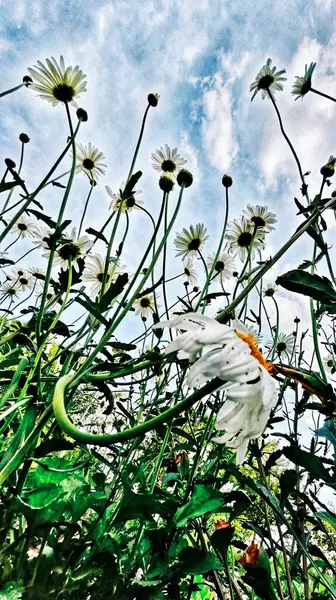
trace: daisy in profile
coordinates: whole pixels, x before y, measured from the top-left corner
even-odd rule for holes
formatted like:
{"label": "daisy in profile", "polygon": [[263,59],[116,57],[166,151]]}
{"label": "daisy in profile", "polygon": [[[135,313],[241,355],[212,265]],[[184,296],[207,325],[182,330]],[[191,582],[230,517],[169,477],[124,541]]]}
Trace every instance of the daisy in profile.
{"label": "daisy in profile", "polygon": [[[10,231],[11,234],[17,235],[21,238],[32,237],[36,234],[37,230],[37,226],[33,220],[28,218],[25,214],[22,214],[16,221],[13,225]],[[14,216],[14,215],[8,217],[8,222],[10,222]]]}
{"label": "daisy in profile", "polygon": [[252,206],[248,204],[246,209],[242,211],[245,216],[247,221],[250,221],[257,230],[262,232],[267,233],[275,229],[273,226],[277,221],[274,214],[268,211],[268,206],[259,206],[261,205]]}
{"label": "daisy in profile", "polygon": [[226,237],[229,243],[230,250],[232,250],[234,254],[238,254],[241,261],[245,261],[250,251],[250,258],[253,259],[255,254],[255,249],[260,249],[264,247],[264,234],[253,225],[251,221],[249,221],[243,216],[240,220],[234,219],[228,226]]}
{"label": "daisy in profile", "polygon": [[187,257],[184,261],[183,265],[184,267],[184,275],[185,275],[188,282],[192,285],[198,284],[197,283],[197,272],[194,266],[193,262],[190,257]]}
{"label": "daisy in profile", "polygon": [[107,166],[101,161],[105,158],[102,152],[99,151],[98,148],[93,145],[89,142],[86,146],[80,143],[76,144],[76,173],[82,173],[88,177],[90,181],[94,180],[96,181],[100,175],[105,175],[105,171],[103,167]]}
{"label": "daisy in profile", "polygon": [[44,288],[44,283],[46,272],[42,269],[38,267],[31,267],[28,271],[29,275],[35,280],[34,286],[35,284],[37,291],[42,291],[40,290]]}
{"label": "daisy in profile", "polygon": [[34,285],[34,280],[29,271],[21,267],[13,267],[9,272],[8,276],[13,283],[17,283],[20,288],[24,291],[33,289]]}
{"label": "daisy in profile", "polygon": [[305,72],[303,77],[295,76],[295,82],[292,88],[292,95],[296,96],[295,100],[300,98],[303,100],[304,96],[311,90],[311,86],[312,76],[317,64],[312,62],[308,68],[306,63],[305,68]]}
{"label": "daisy in profile", "polygon": [[111,199],[111,202],[109,208],[116,212],[118,211],[121,203],[122,203],[121,211],[123,212],[130,211],[134,209],[139,209],[143,202],[137,198],[142,192],[141,190],[133,190],[132,194],[126,198],[123,197],[123,193],[125,188],[125,182],[122,182],[120,186],[119,194],[113,193],[109,186],[104,186],[107,192]]}
{"label": "daisy in profile", "polygon": [[151,155],[152,159],[152,166],[155,170],[160,172],[167,173],[174,179],[178,172],[183,166],[187,161],[180,156],[177,151],[177,148],[171,149],[166,143],[165,147],[161,147],[158,149]]}
{"label": "daisy in profile", "polygon": [[216,253],[210,254],[207,259],[207,266],[209,271],[214,267],[213,275],[217,275],[221,283],[231,278],[233,273],[235,269],[234,257],[226,252],[224,250],[217,258],[216,262],[214,263],[216,257]]}
{"label": "daisy in profile", "polygon": [[31,68],[27,68],[33,81],[29,86],[30,89],[40,92],[40,97],[50,102],[54,106],[60,103],[70,103],[75,104],[74,99],[78,97],[82,93],[86,91],[86,76],[79,68],[79,66],[71,67],[73,66],[66,67],[63,57],[61,55],[59,63],[52,57],[46,60],[45,66],[41,61],[37,61],[38,66]]}
{"label": "daisy in profile", "polygon": [[135,309],[136,314],[140,315],[142,319],[147,319],[155,310],[154,294],[149,294],[136,299],[133,305]]}
{"label": "daisy in profile", "polygon": [[[92,246],[92,243],[87,236],[83,236],[77,239],[76,228],[73,228],[70,235],[65,240],[56,250],[54,261],[54,266],[60,266],[64,270],[68,270],[69,262],[70,261],[74,269],[79,268],[78,259],[84,259],[86,254]],[[43,255],[48,258],[50,253],[48,252]]]}
{"label": "daisy in profile", "polygon": [[252,96],[251,102],[260,90],[263,100],[269,93],[283,90],[283,86],[282,82],[288,79],[282,76],[286,71],[282,70],[276,72],[276,68],[274,65],[272,68],[272,60],[268,57],[266,64],[262,67],[257,76],[255,80],[250,86],[250,92],[254,92]]}
{"label": "daisy in profile", "polygon": [[[105,266],[105,261],[99,253],[95,255],[90,255],[86,258],[85,267],[82,277],[83,281],[90,283],[93,295],[97,296],[100,291],[104,276]],[[118,259],[112,258],[107,270],[105,288],[105,292],[111,284],[117,277],[121,270]]]}
{"label": "daisy in profile", "polygon": [[203,223],[195,225],[195,227],[191,225],[189,231],[184,228],[182,232],[177,234],[174,243],[177,252],[176,256],[182,256],[184,260],[188,256],[197,256],[199,251],[202,247],[209,236],[206,235],[207,230]]}

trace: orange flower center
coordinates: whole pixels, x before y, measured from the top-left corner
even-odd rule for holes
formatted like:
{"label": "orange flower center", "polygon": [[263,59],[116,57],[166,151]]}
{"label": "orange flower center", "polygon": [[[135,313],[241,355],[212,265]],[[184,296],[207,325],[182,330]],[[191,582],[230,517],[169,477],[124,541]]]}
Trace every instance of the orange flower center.
{"label": "orange flower center", "polygon": [[238,331],[235,331],[236,335],[245,342],[247,343],[251,350],[251,355],[258,360],[258,361],[264,368],[270,372],[272,372],[273,367],[272,363],[269,363],[264,357],[262,353],[259,349],[253,333],[244,334]]}

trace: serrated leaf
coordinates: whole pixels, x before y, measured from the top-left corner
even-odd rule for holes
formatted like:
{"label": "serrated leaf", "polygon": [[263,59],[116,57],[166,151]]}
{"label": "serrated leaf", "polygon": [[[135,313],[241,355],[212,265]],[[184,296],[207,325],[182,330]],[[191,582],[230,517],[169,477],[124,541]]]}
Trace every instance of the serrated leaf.
{"label": "serrated leaf", "polygon": [[329,304],[336,302],[336,293],[330,281],[325,277],[321,277],[315,274],[312,274],[303,270],[295,269],[284,274],[277,278],[276,283],[283,288],[293,292],[305,295],[324,303]]}
{"label": "serrated leaf", "polygon": [[219,491],[208,486],[202,484],[196,485],[192,495],[188,503],[177,510],[174,519],[176,527],[184,527],[189,520],[203,515],[216,510],[223,505],[223,496]]}
{"label": "serrated leaf", "polygon": [[3,192],[11,190],[11,189],[19,184],[19,181],[7,182],[2,181],[1,183],[0,181],[0,193]]}
{"label": "serrated leaf", "polygon": [[41,220],[48,225],[51,229],[55,229],[57,224],[56,223],[56,222],[52,220],[49,216],[39,211],[34,210],[29,208],[27,211],[28,213],[32,213],[38,220]]}
{"label": "serrated leaf", "polygon": [[112,283],[101,299],[97,304],[97,308],[102,312],[106,311],[109,307],[112,301],[120,294],[121,294],[124,288],[128,281],[128,276],[127,272],[119,275],[114,283]]}

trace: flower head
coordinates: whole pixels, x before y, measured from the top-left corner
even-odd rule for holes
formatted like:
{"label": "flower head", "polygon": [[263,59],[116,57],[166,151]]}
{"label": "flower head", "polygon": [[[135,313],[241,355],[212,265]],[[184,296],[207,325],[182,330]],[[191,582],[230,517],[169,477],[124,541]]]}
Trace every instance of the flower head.
{"label": "flower head", "polygon": [[254,92],[251,101],[252,101],[258,92],[261,91],[262,99],[266,98],[268,92],[283,91],[283,86],[282,81],[286,81],[287,78],[281,76],[287,71],[283,70],[276,72],[276,67],[271,67],[272,63],[272,59],[268,58],[266,64],[262,67],[257,76],[255,80],[250,86],[250,92]]}
{"label": "flower head", "polygon": [[33,68],[27,68],[34,82],[29,85],[30,89],[40,92],[40,97],[52,103],[54,106],[61,102],[64,103],[71,103],[75,104],[74,98],[79,96],[81,93],[86,91],[86,77],[77,65],[74,67],[70,66],[66,68],[63,56],[61,56],[59,63],[52,57],[46,60],[46,66],[41,61],[37,61],[38,65]]}
{"label": "flower head", "polygon": [[34,233],[34,238],[37,238],[33,242],[34,245],[39,246],[47,250],[51,249],[52,243],[52,236],[54,232],[52,230],[45,226],[36,226]]}
{"label": "flower head", "polygon": [[184,273],[188,282],[192,285],[195,285],[197,282],[197,272],[190,257],[187,257],[184,261]]}
{"label": "flower head", "polygon": [[311,62],[309,66],[305,65],[305,72],[303,77],[296,76],[295,79],[296,80],[293,86],[291,93],[296,96],[295,100],[301,98],[303,101],[303,97],[310,91],[311,87],[311,82],[312,76],[316,66],[316,63]]}
{"label": "flower head", "polygon": [[272,297],[276,293],[277,287],[275,284],[268,283],[263,290],[263,293],[265,297]]}
{"label": "flower head", "polygon": [[[16,221],[13,225],[10,231],[11,234],[19,235],[21,237],[19,238],[33,237],[37,231],[37,227],[34,221],[25,216],[23,213]],[[10,222],[14,216],[14,215],[8,217]]]}
{"label": "flower head", "polygon": [[136,299],[133,305],[135,309],[136,314],[140,315],[143,319],[147,319],[156,310],[155,306],[154,295],[152,294],[148,294]]}
{"label": "flower head", "polygon": [[0,297],[1,299],[10,298],[11,300],[18,296],[19,293],[22,289],[19,283],[10,280],[3,283],[0,288]]}
{"label": "flower head", "polygon": [[166,144],[164,148],[162,146],[154,152],[151,156],[153,161],[152,166],[154,169],[160,172],[168,173],[174,177],[178,174],[177,173],[183,166],[187,161],[180,156],[177,151],[177,148],[172,149]]}
{"label": "flower head", "polygon": [[9,272],[8,276],[13,283],[18,285],[22,290],[22,291],[26,291],[28,289],[33,289],[34,285],[34,280],[30,272],[22,267],[13,267]]}
{"label": "flower head", "polygon": [[197,224],[195,227],[190,225],[189,231],[184,228],[182,233],[177,234],[174,242],[177,252],[176,256],[181,256],[184,258],[188,256],[193,256],[197,255],[199,251],[209,236],[205,235],[207,230],[204,226],[204,224]]}
{"label": "flower head", "polygon": [[332,375],[334,375],[336,372],[336,362],[332,354],[329,354],[329,355],[323,358],[323,363],[326,371]]}
{"label": "flower head", "polygon": [[[276,348],[276,352],[280,359],[285,356],[289,360],[291,359],[295,345],[295,337],[291,334],[287,334],[280,332],[278,338]],[[269,349],[273,349],[273,343],[271,342],[265,346]]]}
{"label": "flower head", "polygon": [[207,259],[207,266],[209,270],[214,266],[214,274],[217,274],[221,283],[231,278],[233,273],[235,269],[234,257],[226,252],[222,252],[217,258],[216,262],[214,263],[216,257],[216,253],[210,254]]}
{"label": "flower head", "polygon": [[[74,269],[79,268],[78,260],[84,258],[86,253],[91,247],[92,243],[87,236],[83,236],[77,239],[76,232],[76,228],[73,228],[70,235],[65,240],[57,249],[54,261],[54,266],[59,265],[62,269],[67,270],[69,265],[69,261],[70,261]],[[49,252],[43,255],[49,258]]]}
{"label": "flower head", "polygon": [[247,205],[247,208],[242,211],[245,216],[247,221],[250,221],[255,228],[259,231],[263,233],[269,232],[274,229],[273,224],[277,222],[274,214],[268,211],[268,206],[263,206],[257,205],[255,206]]}
{"label": "flower head", "polygon": [[122,203],[121,212],[128,212],[134,209],[139,209],[143,203],[144,202],[135,197],[143,192],[140,190],[133,190],[132,194],[126,198],[123,197],[123,193],[125,188],[126,183],[122,182],[120,186],[119,194],[114,194],[109,186],[105,186],[106,191],[112,200],[111,201],[109,208],[114,211],[118,211],[121,203]]}
{"label": "flower head", "polygon": [[263,248],[264,244],[264,236],[263,232],[254,226],[251,221],[249,221],[243,216],[240,220],[234,219],[228,226],[228,230],[226,234],[226,237],[229,243],[230,248],[234,253],[239,255],[240,260],[245,261],[249,252],[252,260],[254,259],[255,249]]}
{"label": "flower head", "polygon": [[214,525],[216,530],[227,529],[231,528],[232,530],[232,524],[229,522],[221,518],[218,518]]}
{"label": "flower head", "polygon": [[79,173],[81,172],[88,176],[90,180],[97,180],[100,175],[105,175],[105,170],[102,168],[107,166],[101,162],[104,158],[103,153],[99,151],[96,147],[89,142],[87,146],[80,144],[76,144],[76,172]]}
{"label": "flower head", "polygon": [[33,279],[35,279],[35,283],[33,284],[36,286],[36,290],[39,291],[44,288],[44,284],[45,274],[46,276],[45,270],[42,269],[38,267],[32,267],[28,269],[28,272]]}
{"label": "flower head", "polygon": [[[82,280],[91,283],[92,295],[97,296],[101,289],[101,285],[103,281],[105,268],[105,261],[99,253],[95,255],[89,255],[86,259],[85,269],[82,276]],[[119,263],[118,259],[112,259],[107,270],[106,277],[105,292],[114,280],[115,280],[121,269],[118,263]]]}

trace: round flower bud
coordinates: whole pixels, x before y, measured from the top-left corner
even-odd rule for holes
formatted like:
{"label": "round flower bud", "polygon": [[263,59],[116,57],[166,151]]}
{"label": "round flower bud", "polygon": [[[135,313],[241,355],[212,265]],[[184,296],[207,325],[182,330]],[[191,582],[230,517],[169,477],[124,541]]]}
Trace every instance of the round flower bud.
{"label": "round flower bud", "polygon": [[90,180],[90,184],[93,188],[94,187],[97,185],[97,181],[93,179]]}
{"label": "round flower bud", "polygon": [[25,75],[22,80],[23,82],[24,84],[25,82],[26,87],[28,87],[30,83],[34,82],[33,81],[31,77],[27,75]]}
{"label": "round flower bud", "polygon": [[21,133],[19,136],[19,140],[24,144],[28,143],[30,140],[29,136],[25,133]]}
{"label": "round flower bud", "polygon": [[239,274],[238,271],[233,271],[232,276],[234,277],[238,277]]}
{"label": "round flower bud", "polygon": [[186,281],[183,283],[186,288],[190,285],[188,281]]}
{"label": "round flower bud", "polygon": [[336,159],[332,156],[330,156],[329,159],[328,163],[321,167],[320,171],[321,175],[325,178],[329,178],[333,176],[335,172],[335,167]]}
{"label": "round flower bud", "polygon": [[296,324],[300,323],[300,318],[296,317],[294,320],[294,321]]}
{"label": "round flower bud", "polygon": [[147,98],[148,102],[150,106],[155,107],[159,104],[158,103],[160,96],[158,93],[152,94],[154,93],[150,93]]}
{"label": "round flower bud", "polygon": [[80,108],[78,108],[76,112],[77,118],[82,122],[87,122],[88,118],[88,114],[87,113],[84,109]]}
{"label": "round flower bud", "polygon": [[233,181],[230,175],[224,174],[222,178],[222,183],[225,188],[228,188],[232,186]]}
{"label": "round flower bud", "polygon": [[159,187],[165,192],[169,193],[174,187],[174,182],[170,176],[168,175],[162,175],[159,180]]}
{"label": "round flower bud", "polygon": [[6,166],[10,169],[14,169],[16,167],[16,163],[11,159],[10,158],[6,158],[5,161]]}
{"label": "round flower bud", "polygon": [[186,188],[192,185],[193,179],[191,172],[185,169],[181,169],[178,174],[177,177],[177,182],[179,186],[182,186],[183,183],[185,188]]}
{"label": "round flower bud", "polygon": [[194,286],[193,288],[193,292],[196,293],[198,292],[200,288],[198,286]]}
{"label": "round flower bud", "polygon": [[336,188],[335,190],[333,190],[332,194],[331,192],[331,197],[334,198],[336,197]]}

